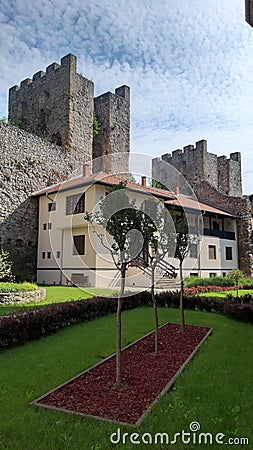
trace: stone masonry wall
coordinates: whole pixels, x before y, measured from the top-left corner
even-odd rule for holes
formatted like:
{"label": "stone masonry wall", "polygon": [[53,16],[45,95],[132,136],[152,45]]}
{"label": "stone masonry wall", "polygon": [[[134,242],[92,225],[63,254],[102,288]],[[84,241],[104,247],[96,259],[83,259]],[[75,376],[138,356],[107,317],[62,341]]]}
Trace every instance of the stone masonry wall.
{"label": "stone masonry wall", "polygon": [[[240,197],[242,196],[241,165],[241,157],[239,152],[231,153],[229,160],[224,156],[218,157],[214,154],[207,152],[207,141],[203,140],[196,142],[196,147],[189,145],[183,148],[183,150],[179,149],[173,151],[172,154],[165,154],[161,156],[162,160],[167,162],[178,170],[186,179],[190,185],[194,188],[195,184],[201,181],[206,181],[216,188],[220,192],[226,195],[230,195]],[[152,163],[154,172],[159,173],[159,158],[155,158]],[[164,179],[160,180],[165,186],[168,182],[165,170],[163,177]]]}
{"label": "stone masonry wall", "polygon": [[[98,135],[94,137],[93,146],[93,158],[97,158],[109,155],[112,158],[105,158],[94,164],[94,171],[105,170],[103,171],[122,172],[128,172],[128,156],[130,149],[130,88],[125,85],[115,89],[115,94],[109,92],[95,98],[94,104],[96,116],[100,125],[100,129]],[[120,158],[113,156],[121,152]],[[123,160],[122,153],[125,155]]]}
{"label": "stone masonry wall", "polygon": [[14,126],[0,123],[0,159],[1,163],[0,182],[0,247],[11,252],[11,257],[14,263],[14,271],[18,277],[27,272],[32,276],[36,271],[38,203],[37,199],[29,197],[33,192],[46,186],[68,178],[74,170],[80,167],[85,158],[85,151],[76,151],[52,144],[36,136],[30,134]]}
{"label": "stone masonry wall", "polygon": [[40,71],[33,75],[32,79],[27,78],[20,83],[20,86],[13,86],[9,91],[9,120],[20,125],[27,131],[42,137],[46,137],[51,141],[59,145],[65,145],[77,150],[85,151],[85,162],[91,162],[92,154],[93,126],[94,96],[94,87],[93,82],[76,73],[76,56],[69,54],[61,59],[61,65],[53,63],[46,68],[46,72]]}

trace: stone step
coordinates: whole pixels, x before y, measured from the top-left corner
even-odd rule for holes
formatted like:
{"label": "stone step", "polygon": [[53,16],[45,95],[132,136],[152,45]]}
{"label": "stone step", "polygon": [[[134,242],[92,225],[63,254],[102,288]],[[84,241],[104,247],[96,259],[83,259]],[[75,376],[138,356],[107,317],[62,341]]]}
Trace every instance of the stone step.
{"label": "stone step", "polygon": [[161,277],[156,283],[155,281],[155,288],[158,289],[179,290],[180,288],[180,282],[177,280],[165,277]]}

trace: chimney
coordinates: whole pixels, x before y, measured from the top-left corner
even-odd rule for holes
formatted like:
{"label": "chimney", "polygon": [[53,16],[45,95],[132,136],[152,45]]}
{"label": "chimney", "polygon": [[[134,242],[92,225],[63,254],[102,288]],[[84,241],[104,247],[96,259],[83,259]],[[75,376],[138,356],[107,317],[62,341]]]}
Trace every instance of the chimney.
{"label": "chimney", "polygon": [[84,164],[83,167],[83,176],[85,177],[89,175],[91,175],[91,168],[90,164]]}
{"label": "chimney", "polygon": [[146,176],[142,176],[141,179],[141,185],[144,187],[146,187]]}
{"label": "chimney", "polygon": [[175,195],[179,195],[180,191],[179,193],[179,186],[175,186],[174,189],[174,191]]}

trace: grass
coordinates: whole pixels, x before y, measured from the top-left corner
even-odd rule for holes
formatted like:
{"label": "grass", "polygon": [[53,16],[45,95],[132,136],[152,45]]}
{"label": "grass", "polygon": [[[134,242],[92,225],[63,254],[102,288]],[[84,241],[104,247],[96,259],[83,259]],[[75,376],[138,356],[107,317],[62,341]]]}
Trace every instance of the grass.
{"label": "grass", "polygon": [[32,308],[36,307],[42,307],[51,304],[56,303],[60,303],[68,301],[83,299],[91,298],[95,296],[108,296],[114,294],[115,290],[104,289],[86,288],[81,288],[66,286],[45,286],[47,294],[46,299],[39,302],[28,302],[30,303],[20,305],[19,303],[12,305],[0,305],[0,316],[25,311]]}
{"label": "grass", "polygon": [[[137,447],[128,440],[126,444],[111,445],[110,435],[120,429],[121,433],[131,433],[137,430],[139,434],[165,432],[171,436],[182,430],[189,432],[190,423],[196,421],[200,423],[202,432],[225,434],[224,443],[230,437],[247,437],[252,445],[252,405],[251,401],[252,385],[252,329],[250,325],[230,320],[225,317],[214,314],[191,311],[186,311],[186,323],[213,327],[213,334],[202,346],[200,350],[176,382],[173,389],[168,393],[153,407],[138,430],[128,427],[37,407],[29,404],[29,402],[94,364],[102,357],[109,355],[115,351],[115,315],[100,318],[90,322],[65,329],[57,334],[0,354],[1,371],[0,376],[1,393],[0,402],[0,448],[11,450],[107,450],[115,448],[131,450]],[[153,329],[153,315],[150,307],[122,313],[123,324],[123,347]],[[177,322],[179,317],[178,310],[162,308],[159,312],[160,324],[167,322]],[[202,448],[201,445],[179,443],[172,446],[177,450]],[[138,449],[167,449],[168,445],[155,445],[139,444]],[[220,449],[220,445],[203,446],[208,449]],[[251,448],[248,446],[232,445],[228,448]]]}
{"label": "grass", "polygon": [[[203,297],[210,297],[221,298],[225,298],[230,294],[234,296],[235,298],[237,295],[237,290],[229,290],[231,291],[215,292],[211,292],[200,294],[196,294]],[[253,296],[253,290],[251,289],[244,290],[242,289],[243,290],[238,290],[238,293],[239,297],[248,294]]]}

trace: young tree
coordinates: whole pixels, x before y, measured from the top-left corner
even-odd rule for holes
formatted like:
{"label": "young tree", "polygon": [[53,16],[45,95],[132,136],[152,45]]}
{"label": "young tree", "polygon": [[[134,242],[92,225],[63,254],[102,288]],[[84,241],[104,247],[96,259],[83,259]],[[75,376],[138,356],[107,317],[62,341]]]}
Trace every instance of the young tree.
{"label": "young tree", "polygon": [[[170,218],[164,206],[152,199],[143,202],[141,206],[141,231],[143,239],[143,253],[146,255],[151,272],[151,295],[153,307],[155,323],[155,348],[154,353],[158,355],[158,334],[159,324],[156,300],[154,284],[155,284],[155,272],[160,262],[164,260],[169,248],[172,244],[173,240],[172,241],[173,222],[168,218]],[[173,278],[176,276],[173,266],[167,264],[167,270]]]}
{"label": "young tree", "polygon": [[185,324],[184,307],[183,301],[184,289],[183,268],[183,264],[184,260],[188,254],[190,242],[190,237],[188,231],[188,226],[186,218],[184,214],[179,216],[174,215],[175,219],[174,223],[176,231],[175,234],[175,239],[176,245],[175,252],[175,256],[179,261],[180,283],[180,329],[183,333]]}
{"label": "young tree", "polygon": [[235,285],[236,286],[237,296],[238,298],[239,282],[239,281],[246,277],[246,274],[242,271],[238,269],[234,269],[229,272],[228,277]]}
{"label": "young tree", "polygon": [[[96,233],[104,247],[109,251],[116,267],[120,273],[120,290],[118,295],[117,308],[117,342],[116,365],[116,377],[115,388],[122,388],[121,357],[121,319],[122,303],[125,286],[126,271],[131,261],[139,254],[142,247],[142,242],[140,234],[140,215],[135,205],[135,201],[130,201],[125,191],[126,183],[121,182],[117,185],[107,190],[107,194],[99,203],[99,208],[94,214],[86,213],[85,218],[93,226]],[[101,225],[109,234],[114,239],[112,244],[106,244],[96,230],[93,224]]]}

